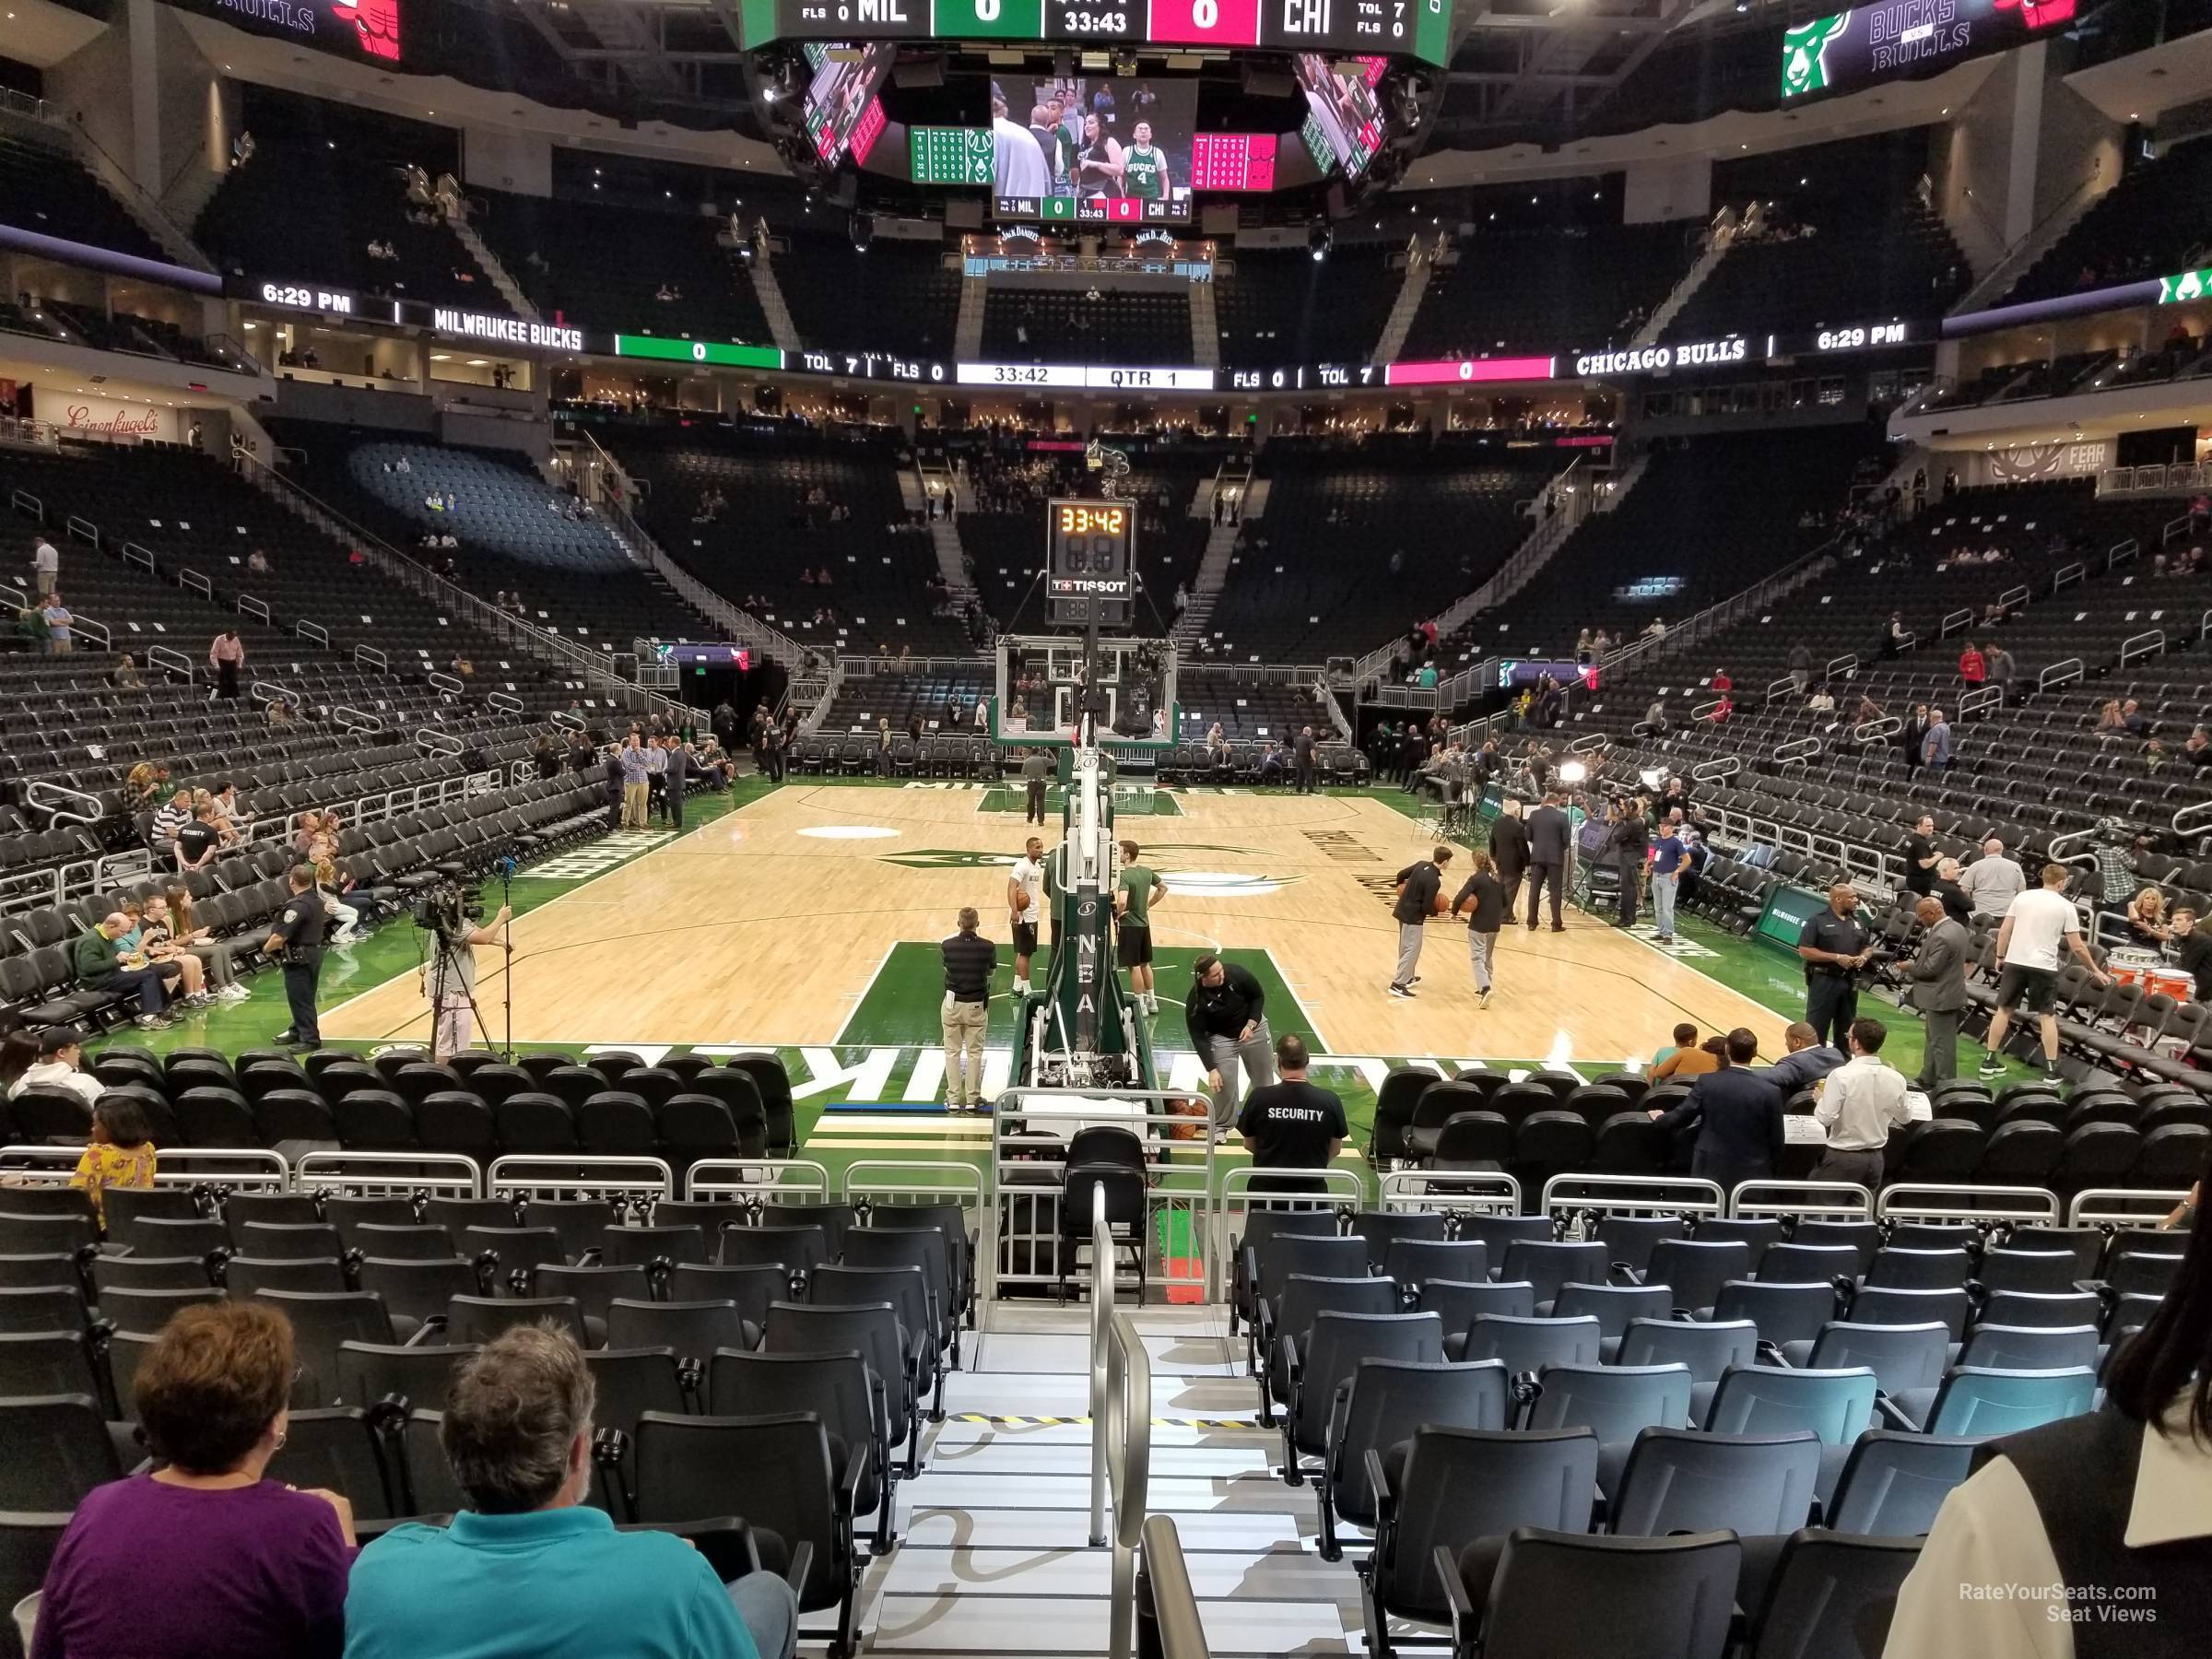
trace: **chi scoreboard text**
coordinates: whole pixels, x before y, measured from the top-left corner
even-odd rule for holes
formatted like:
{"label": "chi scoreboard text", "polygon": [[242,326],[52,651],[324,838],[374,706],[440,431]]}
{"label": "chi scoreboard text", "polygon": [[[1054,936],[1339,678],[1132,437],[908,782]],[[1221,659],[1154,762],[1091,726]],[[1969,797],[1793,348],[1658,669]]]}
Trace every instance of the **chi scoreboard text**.
{"label": "chi scoreboard text", "polygon": [[1412,55],[1440,65],[1449,59],[1453,0],[741,0],[746,45],[753,49],[774,40],[972,40],[1120,43]]}

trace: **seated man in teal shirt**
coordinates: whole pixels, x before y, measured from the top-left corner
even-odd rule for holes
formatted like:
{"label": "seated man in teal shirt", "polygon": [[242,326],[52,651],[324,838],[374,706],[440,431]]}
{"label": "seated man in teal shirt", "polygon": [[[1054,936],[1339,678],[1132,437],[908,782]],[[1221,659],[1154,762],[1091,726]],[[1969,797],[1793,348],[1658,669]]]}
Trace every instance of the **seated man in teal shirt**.
{"label": "seated man in teal shirt", "polygon": [[459,1369],[441,1427],[442,1451],[471,1506],[446,1527],[401,1525],[363,1549],[351,1572],[346,1606],[346,1659],[791,1659],[796,1645],[796,1599],[782,1579],[761,1571],[725,1588],[702,1556],[674,1534],[617,1532],[608,1515],[580,1502],[590,1483],[594,1385],[582,1351],[570,1336],[547,1328],[523,1325],[503,1333]]}

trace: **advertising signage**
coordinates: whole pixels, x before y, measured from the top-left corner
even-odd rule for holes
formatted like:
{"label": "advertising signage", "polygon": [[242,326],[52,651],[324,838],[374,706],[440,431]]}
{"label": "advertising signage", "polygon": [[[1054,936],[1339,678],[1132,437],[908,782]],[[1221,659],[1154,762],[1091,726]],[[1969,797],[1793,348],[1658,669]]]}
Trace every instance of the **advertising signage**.
{"label": "advertising signage", "polygon": [[326,52],[398,65],[402,56],[402,0],[182,0],[190,8],[254,33],[274,35]]}
{"label": "advertising signage", "polygon": [[2073,20],[2078,0],[1888,0],[1820,17],[1783,31],[1781,94],[1785,100],[1822,93],[1851,90],[1895,78],[1938,72],[1966,59],[2027,43]]}

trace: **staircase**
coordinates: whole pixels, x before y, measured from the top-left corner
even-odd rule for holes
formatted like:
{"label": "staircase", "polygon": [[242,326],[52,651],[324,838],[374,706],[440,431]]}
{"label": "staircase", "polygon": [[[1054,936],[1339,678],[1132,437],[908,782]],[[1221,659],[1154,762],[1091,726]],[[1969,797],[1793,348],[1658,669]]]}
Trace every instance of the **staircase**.
{"label": "staircase", "polygon": [[514,314],[530,321],[541,320],[539,312],[470,223],[465,211],[449,218],[447,221],[468,255],[483,272]]}
{"label": "staircase", "polygon": [[975,360],[981,359],[987,280],[980,276],[965,276],[961,284],[955,338],[955,358],[961,360]]}
{"label": "staircase", "polygon": [[1179,647],[1187,647],[1204,637],[1214,606],[1226,581],[1240,526],[1225,523],[1212,526],[1187,606],[1175,620],[1170,635]]}
{"label": "staircase", "polygon": [[754,255],[750,262],[750,276],[758,299],[770,327],[772,343],[786,352],[801,349],[802,341],[790,313],[771,260],[765,237],[757,240]]}
{"label": "staircase", "polygon": [[1733,244],[1710,242],[1661,304],[1630,342],[1630,347],[1641,348],[1653,345],[1673,323],[1691,297],[1712,274]]}
{"label": "staircase", "polygon": [[1384,363],[1394,360],[1400,353],[1422,301],[1433,270],[1434,259],[1417,251],[1409,256],[1402,283],[1371,359]]}
{"label": "staircase", "polygon": [[1189,305],[1193,363],[1198,367],[1216,368],[1219,366],[1219,332],[1214,284],[1210,281],[1193,283],[1190,288]]}

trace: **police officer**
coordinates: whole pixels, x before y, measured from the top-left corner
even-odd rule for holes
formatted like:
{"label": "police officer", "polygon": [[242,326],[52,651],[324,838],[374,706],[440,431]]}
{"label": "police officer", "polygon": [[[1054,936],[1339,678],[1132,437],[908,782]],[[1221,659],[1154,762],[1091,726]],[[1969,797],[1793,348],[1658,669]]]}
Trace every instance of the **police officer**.
{"label": "police officer", "polygon": [[1805,962],[1807,985],[1806,1019],[1821,1041],[1846,1051],[1849,1027],[1856,1016],[1856,974],[1871,959],[1871,934],[1854,916],[1860,898],[1850,881],[1839,880],[1830,885],[1829,905],[1807,920],[1801,930],[1797,952]]}
{"label": "police officer", "polygon": [[307,864],[294,865],[288,875],[289,895],[262,948],[281,962],[283,981],[292,1025],[276,1040],[284,1046],[312,1049],[321,1046],[316,1000],[326,915],[320,894],[315,891],[315,870]]}

